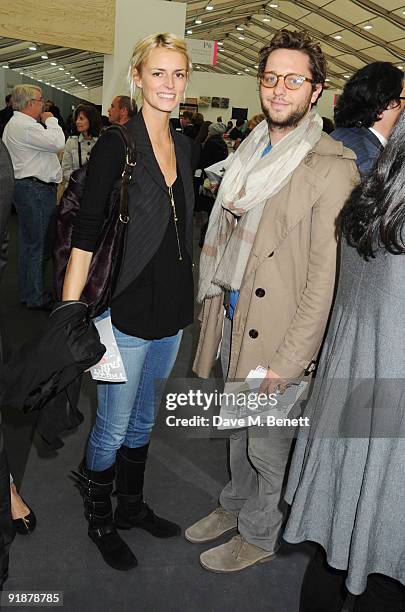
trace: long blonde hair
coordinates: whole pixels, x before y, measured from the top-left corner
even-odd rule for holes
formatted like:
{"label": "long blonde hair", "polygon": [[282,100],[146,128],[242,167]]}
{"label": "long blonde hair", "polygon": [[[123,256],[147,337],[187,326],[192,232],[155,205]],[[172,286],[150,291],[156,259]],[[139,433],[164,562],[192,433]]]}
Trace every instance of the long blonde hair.
{"label": "long blonde hair", "polygon": [[136,94],[136,85],[133,78],[135,69],[140,75],[143,65],[147,60],[152,50],[158,48],[163,48],[179,52],[186,58],[187,64],[187,79],[192,71],[192,64],[191,59],[188,53],[185,41],[172,33],[154,33],[143,38],[137,42],[133,51],[130,62],[128,73],[128,80],[130,88],[130,92],[131,100],[135,100]]}

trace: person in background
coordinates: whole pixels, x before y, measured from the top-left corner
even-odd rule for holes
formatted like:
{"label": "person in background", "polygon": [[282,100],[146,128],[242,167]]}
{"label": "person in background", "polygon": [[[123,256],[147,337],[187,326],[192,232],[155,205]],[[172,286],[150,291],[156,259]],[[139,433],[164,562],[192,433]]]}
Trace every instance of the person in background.
{"label": "person in background", "polygon": [[357,597],[352,608],[355,612],[399,612],[405,610],[405,481],[404,476],[405,454],[405,197],[405,115],[404,112],[372,171],[351,194],[341,215],[343,236],[338,288],[312,394],[304,413],[311,426],[299,432],[292,460],[285,498],[292,508],[283,538],[289,543],[308,541],[317,542],[316,552],[307,569],[301,593],[300,612],[341,612],[348,591]]}
{"label": "person in background", "polygon": [[335,130],[335,126],[333,121],[332,120],[328,118],[323,116],[322,118],[323,124],[323,131],[328,134],[330,134]]}
{"label": "person in background", "polygon": [[66,135],[67,131],[66,124],[60,111],[59,107],[55,106],[56,105],[52,105],[48,107],[48,112],[51,112],[52,114],[58,121],[59,126],[61,127],[65,135]]}
{"label": "person in background", "polygon": [[8,151],[4,143],[0,139],[0,226],[0,282],[8,261],[8,244],[9,240],[8,231],[8,224],[11,210],[12,196],[14,189],[14,179],[12,162]]}
{"label": "person in background", "polygon": [[196,140],[197,137],[204,122],[204,116],[200,113],[194,113],[192,117],[192,123],[186,127],[183,133],[194,140]]}
{"label": "person in background", "polygon": [[[201,186],[203,184],[205,177],[204,169],[214,164],[227,158],[228,154],[228,148],[223,136],[225,128],[224,124],[220,123],[212,123],[208,128],[208,136],[203,146],[200,161],[200,168],[202,171],[200,182]],[[201,228],[199,244],[202,248],[209,220],[209,216],[215,201],[214,194],[201,193],[199,188],[196,200],[196,210],[206,214]],[[196,224],[198,225],[203,217],[202,214],[196,218]]]}
{"label": "person in background", "polygon": [[248,124],[246,129],[241,139],[237,139],[234,144],[233,149],[235,151],[236,151],[242,141],[246,139],[247,137],[251,132],[259,123],[265,119],[265,115],[261,113],[262,114],[257,114],[252,117],[248,120]]}
{"label": "person in background", "polygon": [[232,120],[229,120],[226,127],[225,133],[229,133],[233,128],[234,127],[233,124]]}
{"label": "person in background", "polygon": [[226,125],[224,124],[222,116],[218,116],[216,120],[217,123],[223,126],[224,130],[223,130],[225,133],[226,129]]}
{"label": "person in background", "polygon": [[345,85],[342,93],[335,107],[334,116],[336,128],[331,134],[332,138],[341,142],[356,153],[357,158],[356,162],[360,173],[363,176],[369,173],[385,145],[404,107],[405,96],[404,79],[404,72],[388,62],[375,62],[365,66],[352,75]]}
{"label": "person in background", "polygon": [[245,121],[240,119],[239,118],[236,122],[236,126],[229,132],[229,138],[234,141],[238,139],[242,140],[243,133],[242,128],[244,127]]}
{"label": "person in background", "polygon": [[101,117],[96,107],[89,105],[80,105],[76,108],[73,119],[76,129],[76,135],[69,137],[66,143],[62,161],[63,180],[67,184],[72,173],[87,162],[91,151],[98,138],[101,128]]}
{"label": "person in background", "polygon": [[191,111],[184,110],[180,118],[180,122],[183,133],[188,126],[192,126],[192,122],[193,114]]}
{"label": "person in background", "polygon": [[132,117],[136,115],[137,111],[137,107],[135,102],[128,96],[124,95],[120,95],[115,97],[112,101],[110,106],[107,111],[110,124],[114,124],[125,125]]}
{"label": "person in background", "polygon": [[208,137],[208,129],[212,122],[210,121],[204,121],[200,128],[199,132],[195,139],[197,143],[202,144],[204,144],[206,140]]}
{"label": "person in background", "polygon": [[2,109],[0,111],[0,137],[1,139],[5,126],[13,115],[12,100],[12,96],[13,95],[9,94],[5,97],[5,102],[6,106]]}
{"label": "person in background", "polygon": [[[17,85],[12,92],[14,114],[6,126],[3,135],[3,140],[10,154],[14,169],[15,180],[14,201],[18,213],[19,227],[19,283],[20,301],[32,310],[49,310],[51,306],[50,295],[46,293],[44,285],[44,274],[48,253],[48,234],[51,220],[56,210],[56,185],[62,181],[62,172],[58,154],[65,147],[65,136],[55,117],[49,112],[43,112],[42,90],[37,86],[31,85]],[[39,121],[45,122],[46,128]]]}
{"label": "person in background", "polygon": [[[219,350],[225,381],[243,379],[260,364],[267,369],[261,382],[260,393],[283,392],[287,383],[312,371],[327,324],[335,288],[338,244],[336,220],[358,176],[353,153],[322,132],[322,121],[314,106],[321,93],[326,76],[326,59],[318,43],[306,32],[281,29],[259,54],[260,102],[267,121],[259,124],[233,155],[220,185],[201,254],[198,299],[202,303],[201,328],[193,369],[201,378],[209,378]],[[200,564],[212,572],[232,573],[273,558],[280,545],[280,536],[286,513],[282,495],[293,439],[286,427],[252,425],[230,433],[230,481],[221,492],[219,507],[185,531],[185,538],[194,543],[210,542],[236,528],[240,532],[227,542],[201,553]]]}

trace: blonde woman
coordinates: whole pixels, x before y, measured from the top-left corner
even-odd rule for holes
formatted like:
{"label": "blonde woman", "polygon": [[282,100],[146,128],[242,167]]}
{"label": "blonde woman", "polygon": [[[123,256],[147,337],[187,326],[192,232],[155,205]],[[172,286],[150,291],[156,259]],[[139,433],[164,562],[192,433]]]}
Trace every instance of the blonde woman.
{"label": "blonde woman", "polygon": [[[143,500],[143,481],[151,431],[155,421],[158,402],[155,396],[155,381],[169,377],[177,355],[183,329],[193,321],[192,234],[192,217],[194,204],[190,140],[170,128],[169,115],[183,99],[191,64],[184,41],[171,34],[154,34],[141,40],[134,49],[129,71],[131,96],[138,90],[142,97],[142,109],[125,126],[137,146],[137,162],[129,187],[129,210],[130,220],[127,230],[127,246],[122,262],[119,281],[108,312],[102,316],[111,315],[114,332],[129,380],[124,384],[98,384],[98,412],[88,443],[86,457],[80,468],[84,485],[85,515],[89,523],[89,535],[99,548],[107,564],[119,570],[127,570],[138,564],[135,557],[116,530],[140,527],[161,538],[179,535],[181,531],[178,525],[156,516]],[[79,300],[86,280],[92,255],[102,225],[105,203],[116,180],[120,177],[125,161],[125,153],[121,137],[113,131],[106,132],[94,147],[89,163],[86,190],[78,219],[73,232],[73,247],[64,285],[63,300]],[[117,504],[114,521],[110,496],[116,472]]]}

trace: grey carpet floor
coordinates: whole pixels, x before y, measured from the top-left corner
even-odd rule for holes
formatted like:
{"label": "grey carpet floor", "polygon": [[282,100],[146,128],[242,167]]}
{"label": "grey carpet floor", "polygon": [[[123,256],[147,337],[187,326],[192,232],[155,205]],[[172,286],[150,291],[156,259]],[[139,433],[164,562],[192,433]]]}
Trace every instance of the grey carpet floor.
{"label": "grey carpet floor", "polygon": [[[69,612],[77,611],[230,612],[297,612],[301,582],[311,550],[310,545],[294,546],[284,545],[274,560],[234,575],[213,574],[201,569],[198,560],[199,554],[210,546],[191,545],[182,537],[161,542],[145,532],[134,530],[121,533],[138,558],[139,566],[130,572],[118,572],[106,566],[95,546],[88,537],[79,494],[69,476],[70,469],[75,469],[81,459],[96,407],[95,385],[86,377],[81,393],[80,408],[86,419],[77,430],[64,437],[64,448],[52,453],[45,451],[35,436],[35,417],[8,412],[4,413],[6,442],[11,466],[24,498],[35,510],[38,522],[36,531],[28,537],[17,536],[12,546],[10,562],[10,577],[5,587],[8,591],[62,591],[64,595],[64,609]],[[152,439],[146,478],[146,499],[157,513],[178,522],[183,529],[215,508],[219,492],[228,479],[226,439],[183,439],[171,436],[167,430]],[[11,223],[10,262],[1,286],[0,316],[7,324],[8,337],[16,345],[35,335],[46,320],[43,312],[28,312],[18,301],[17,284],[17,222],[14,216]],[[177,377],[189,376],[198,327],[194,326],[186,330],[173,374]]]}

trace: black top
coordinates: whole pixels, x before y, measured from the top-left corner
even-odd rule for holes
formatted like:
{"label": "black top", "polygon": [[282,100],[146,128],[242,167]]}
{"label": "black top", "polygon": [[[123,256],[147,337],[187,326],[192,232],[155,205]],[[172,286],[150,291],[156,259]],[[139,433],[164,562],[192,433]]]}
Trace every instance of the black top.
{"label": "black top", "polygon": [[243,134],[242,135],[242,131],[239,128],[235,127],[230,131],[229,136],[229,137],[232,141],[233,140],[241,139]]}
{"label": "black top", "polygon": [[[162,202],[162,206],[167,206],[170,211],[166,225],[160,245],[142,270],[130,284],[113,299],[111,306],[112,323],[123,333],[149,340],[173,335],[193,321],[193,283],[191,259],[185,245],[186,223],[186,205],[182,178],[177,166],[177,178],[173,186],[173,192],[178,220],[177,224],[182,260],[179,259],[176,231],[168,191]],[[105,206],[114,183],[119,179],[125,163],[125,152],[121,136],[113,132],[108,132],[95,144],[90,157],[86,187],[79,214],[74,225],[72,240],[72,246],[89,251],[94,251],[103,222]],[[133,204],[135,212],[134,216],[136,221],[136,202],[130,202],[130,212]]]}

